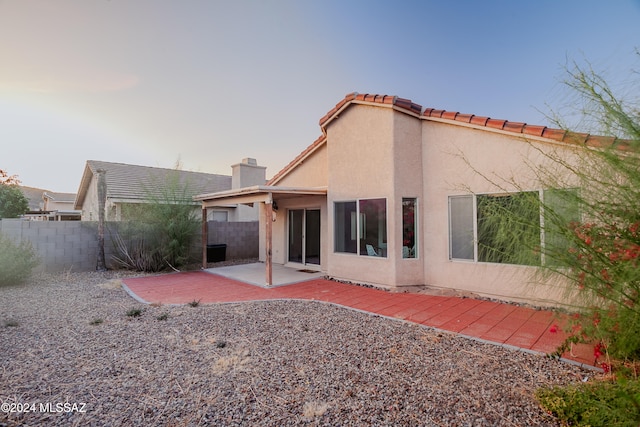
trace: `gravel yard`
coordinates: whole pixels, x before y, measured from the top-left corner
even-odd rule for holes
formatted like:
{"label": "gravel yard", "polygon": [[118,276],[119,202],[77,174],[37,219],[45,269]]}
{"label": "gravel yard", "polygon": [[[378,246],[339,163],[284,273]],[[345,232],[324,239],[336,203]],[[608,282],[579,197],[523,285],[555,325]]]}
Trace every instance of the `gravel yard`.
{"label": "gravel yard", "polygon": [[497,426],[557,425],[538,406],[533,397],[535,389],[543,385],[573,382],[592,374],[562,362],[481,343],[413,325],[317,302],[281,301],[189,306],[146,306],[133,300],[120,286],[120,280],[126,272],[37,275],[25,286],[0,288],[0,403],[15,410],[27,402],[32,413],[0,413],[0,426],[78,425],[141,426],[155,425],[286,426],[291,425],[374,426]]}

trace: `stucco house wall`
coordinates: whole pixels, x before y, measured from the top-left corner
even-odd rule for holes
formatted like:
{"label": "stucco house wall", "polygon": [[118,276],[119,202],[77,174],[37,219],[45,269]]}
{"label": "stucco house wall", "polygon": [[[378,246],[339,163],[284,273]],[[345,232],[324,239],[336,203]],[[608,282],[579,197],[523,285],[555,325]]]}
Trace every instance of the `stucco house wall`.
{"label": "stucco house wall", "polygon": [[[275,185],[287,187],[294,187],[298,186],[311,187],[326,187],[328,184],[328,149],[326,144],[322,144],[305,158],[303,162],[299,163],[291,172],[279,179]],[[316,143],[323,142],[318,140]]]}
{"label": "stucco house wall", "polygon": [[544,283],[536,276],[537,268],[527,266],[476,262],[449,259],[449,197],[459,195],[512,192],[543,189],[536,172],[537,167],[554,167],[547,155],[559,156],[570,162],[576,162],[575,151],[573,147],[539,139],[517,137],[492,131],[429,121],[423,121],[424,172],[428,190],[424,194],[425,253],[424,260],[425,283],[431,286],[464,290],[481,295],[513,300],[548,302],[563,300],[563,290],[558,282]]}
{"label": "stucco house wall", "polygon": [[[327,207],[333,212],[335,202],[356,201],[360,199],[371,199],[384,198],[387,202],[387,224],[394,224],[395,218],[391,215],[389,202],[394,196],[393,174],[394,170],[393,151],[394,119],[393,111],[369,106],[358,106],[362,108],[351,108],[343,112],[340,119],[330,124],[327,129],[328,161],[329,168],[328,179]],[[335,252],[334,232],[329,232],[325,243],[330,248],[327,272],[329,276],[344,280],[349,280],[375,284],[391,283],[395,280],[392,260],[388,257],[369,257],[356,254]],[[335,220],[333,215],[328,215],[329,230],[335,230]],[[393,233],[387,232],[387,245],[393,247],[394,243]]]}

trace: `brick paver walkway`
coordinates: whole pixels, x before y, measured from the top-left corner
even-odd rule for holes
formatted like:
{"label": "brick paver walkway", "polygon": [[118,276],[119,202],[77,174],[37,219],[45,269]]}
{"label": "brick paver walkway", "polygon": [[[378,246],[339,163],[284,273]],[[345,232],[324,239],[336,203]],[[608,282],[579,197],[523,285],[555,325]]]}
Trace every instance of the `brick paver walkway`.
{"label": "brick paver walkway", "polygon": [[[471,338],[538,353],[551,353],[567,338],[562,328],[567,320],[549,311],[496,302],[466,298],[409,293],[395,293],[322,279],[316,279],[268,289],[248,284],[207,272],[194,271],[136,278],[124,279],[125,288],[137,299],[146,303],[171,304],[184,304],[194,301],[202,303],[222,303],[265,300],[292,299],[321,301],[460,334]],[[577,345],[563,355],[564,359],[588,366],[593,365],[593,348],[586,345]],[[553,324],[558,325],[557,332],[550,331]]]}

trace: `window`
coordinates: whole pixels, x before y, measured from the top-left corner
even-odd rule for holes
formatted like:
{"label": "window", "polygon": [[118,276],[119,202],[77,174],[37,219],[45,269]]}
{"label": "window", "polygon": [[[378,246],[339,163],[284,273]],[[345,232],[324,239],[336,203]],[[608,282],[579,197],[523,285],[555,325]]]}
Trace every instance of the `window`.
{"label": "window", "polygon": [[542,192],[532,191],[503,194],[490,194],[471,196],[453,196],[449,198],[449,259],[468,260],[482,262],[527,265],[540,265],[543,260],[543,251],[547,256],[555,250],[566,250],[566,240],[560,233],[562,221],[574,221],[579,217],[577,209],[571,208],[567,203],[572,190],[546,190]]}
{"label": "window", "polygon": [[449,197],[449,214],[450,222],[449,226],[450,240],[450,259],[474,260],[474,219],[473,196]]}
{"label": "window", "polygon": [[569,248],[569,238],[565,233],[572,228],[569,226],[572,222],[576,223],[580,221],[580,213],[578,201],[578,193],[576,189],[550,189],[543,192],[544,210],[544,262],[547,264],[557,264],[559,259],[563,259]]}
{"label": "window", "polygon": [[334,249],[335,252],[353,253],[357,253],[357,218],[356,202],[335,202],[335,219],[334,224],[335,228]]}
{"label": "window", "polygon": [[213,210],[209,212],[209,221],[220,222],[228,222],[228,212],[226,211],[221,211]]}
{"label": "window", "polygon": [[416,240],[417,226],[417,217],[416,213],[417,201],[415,198],[402,198],[402,218],[403,234],[402,257],[405,258],[417,258],[417,244]]}
{"label": "window", "polygon": [[334,206],[334,252],[353,253],[368,256],[386,257],[387,243],[386,210],[386,199],[365,199],[357,201],[341,202],[336,202]]}
{"label": "window", "polygon": [[478,262],[484,262],[529,265],[535,265],[540,264],[540,249],[541,245],[540,232],[540,201],[538,192],[519,192],[519,193],[477,196],[477,228]]}

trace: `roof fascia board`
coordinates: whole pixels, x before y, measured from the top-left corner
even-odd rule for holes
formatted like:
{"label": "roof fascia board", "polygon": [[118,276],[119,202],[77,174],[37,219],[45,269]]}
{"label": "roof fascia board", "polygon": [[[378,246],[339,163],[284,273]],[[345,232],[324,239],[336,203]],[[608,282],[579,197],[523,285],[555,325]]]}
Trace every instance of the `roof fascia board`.
{"label": "roof fascia board", "polygon": [[85,167],[79,188],[74,203],[74,209],[82,209],[87,192],[93,177],[93,172],[90,167],[88,161],[85,165]]}
{"label": "roof fascia board", "polygon": [[238,195],[234,196],[230,195],[224,198],[218,199],[208,199],[202,201],[202,208],[223,207],[227,207],[231,203],[238,205],[242,204],[249,205],[254,203],[265,202],[271,200],[269,197],[269,193],[260,193],[256,194],[252,194]]}
{"label": "roof fascia board", "polygon": [[[305,195],[326,195],[327,191],[326,187],[311,187],[307,188],[301,187],[264,186],[259,185],[237,189],[219,192],[199,195],[194,197],[194,200],[199,201],[206,201],[220,199],[228,199],[241,196],[246,196],[274,194]],[[229,200],[227,203],[231,203]]]}

